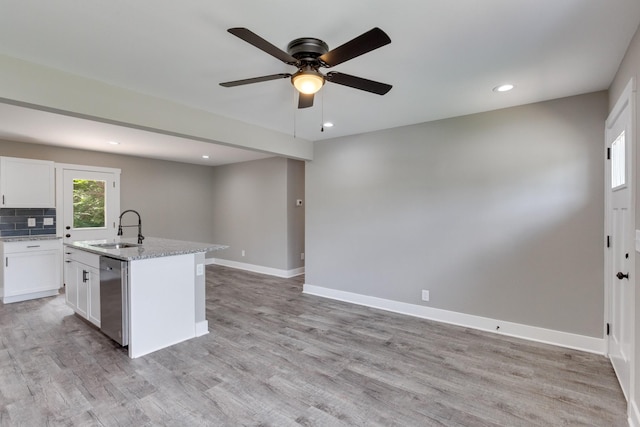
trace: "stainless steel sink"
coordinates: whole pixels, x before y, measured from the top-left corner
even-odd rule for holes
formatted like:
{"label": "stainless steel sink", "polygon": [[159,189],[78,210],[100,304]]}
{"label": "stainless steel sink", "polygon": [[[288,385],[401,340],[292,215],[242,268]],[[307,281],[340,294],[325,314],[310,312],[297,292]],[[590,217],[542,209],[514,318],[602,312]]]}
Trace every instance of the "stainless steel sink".
{"label": "stainless steel sink", "polygon": [[129,243],[119,242],[121,243],[117,243],[113,242],[115,243],[107,243],[93,244],[89,246],[92,246],[97,247],[105,249],[120,249],[138,247],[142,246],[141,244]]}

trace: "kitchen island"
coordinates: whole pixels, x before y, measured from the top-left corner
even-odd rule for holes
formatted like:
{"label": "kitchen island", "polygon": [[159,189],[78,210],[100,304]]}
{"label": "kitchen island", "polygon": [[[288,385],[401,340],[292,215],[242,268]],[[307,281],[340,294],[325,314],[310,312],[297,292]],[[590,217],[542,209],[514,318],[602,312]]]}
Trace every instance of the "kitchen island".
{"label": "kitchen island", "polygon": [[[67,287],[67,302],[76,312],[102,329],[105,333],[124,345],[128,345],[129,357],[135,358],[186,340],[208,333],[208,323],[205,316],[205,252],[228,248],[222,245],[164,239],[149,237],[141,245],[130,239],[117,239],[73,242],[65,244],[65,283]],[[118,263],[122,266],[122,333],[124,342],[109,334],[103,314],[112,312],[113,301],[103,300],[105,290],[99,275],[105,275],[98,265],[101,259]]]}

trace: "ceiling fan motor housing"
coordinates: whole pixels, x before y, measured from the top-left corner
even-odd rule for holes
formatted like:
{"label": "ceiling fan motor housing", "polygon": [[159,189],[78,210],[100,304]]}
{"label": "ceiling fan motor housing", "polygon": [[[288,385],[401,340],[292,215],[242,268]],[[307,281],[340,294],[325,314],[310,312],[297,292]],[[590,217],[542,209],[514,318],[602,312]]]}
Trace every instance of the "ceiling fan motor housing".
{"label": "ceiling fan motor housing", "polygon": [[295,58],[302,61],[306,60],[309,61],[313,61],[329,51],[328,45],[322,40],[315,38],[299,38],[290,42],[287,47],[288,53]]}

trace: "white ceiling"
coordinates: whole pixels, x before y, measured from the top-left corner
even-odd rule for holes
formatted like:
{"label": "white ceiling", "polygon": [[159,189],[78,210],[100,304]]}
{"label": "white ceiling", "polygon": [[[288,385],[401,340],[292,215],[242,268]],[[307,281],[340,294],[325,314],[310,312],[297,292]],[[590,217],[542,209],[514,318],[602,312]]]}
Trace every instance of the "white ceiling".
{"label": "white ceiling", "polygon": [[[182,0],[178,2],[146,0],[99,0],[88,2],[73,0],[0,0],[0,53],[180,103],[309,140],[317,140],[452,117],[607,89],[640,22],[640,0],[402,0],[325,0],[321,2],[294,0]],[[221,150],[219,161],[243,161],[266,156],[188,140],[7,105],[0,106],[0,137],[20,141],[46,143],[199,163],[205,149]],[[284,50],[290,40],[301,37],[320,37],[331,49],[376,26],[385,30],[393,43],[331,69],[394,85],[384,97],[329,83],[317,94],[315,107],[297,111],[294,89],[286,79],[224,89],[219,82],[292,71],[292,68],[225,31],[230,27],[246,27]],[[510,93],[494,93],[492,88],[507,81],[517,85]],[[320,132],[322,120],[335,122],[335,127]],[[115,150],[104,141],[121,140]]]}
{"label": "white ceiling", "polygon": [[[260,159],[274,156],[269,154],[241,149],[133,128],[127,127],[12,105],[0,103],[0,139],[22,142],[42,144],[127,155],[213,166]],[[111,145],[115,141],[119,145]],[[207,160],[202,156],[208,156]]]}

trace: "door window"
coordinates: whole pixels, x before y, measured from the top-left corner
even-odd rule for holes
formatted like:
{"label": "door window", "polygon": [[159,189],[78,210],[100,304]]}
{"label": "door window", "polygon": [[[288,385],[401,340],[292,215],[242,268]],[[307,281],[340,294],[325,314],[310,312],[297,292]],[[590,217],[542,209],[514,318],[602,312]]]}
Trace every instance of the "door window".
{"label": "door window", "polygon": [[102,228],[106,228],[106,181],[101,180],[81,179],[73,179],[73,229]]}
{"label": "door window", "polygon": [[625,185],[626,181],[626,169],[625,164],[626,160],[625,151],[625,132],[623,131],[613,142],[611,148],[611,188],[614,189]]}

